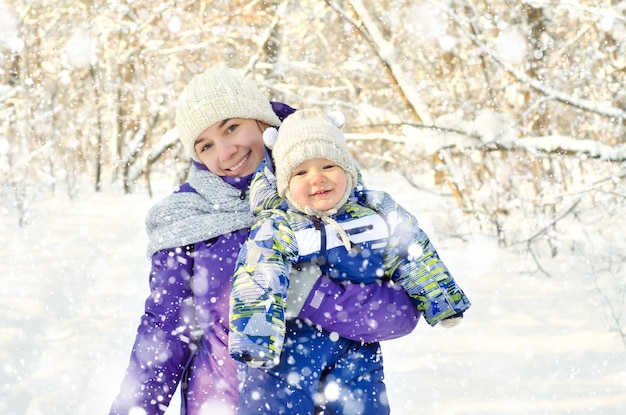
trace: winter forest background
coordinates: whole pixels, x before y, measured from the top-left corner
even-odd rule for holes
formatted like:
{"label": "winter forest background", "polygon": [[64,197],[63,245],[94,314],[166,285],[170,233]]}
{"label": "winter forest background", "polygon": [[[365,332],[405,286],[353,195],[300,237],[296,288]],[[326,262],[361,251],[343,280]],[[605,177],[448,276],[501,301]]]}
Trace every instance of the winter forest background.
{"label": "winter forest background", "polygon": [[296,107],[315,106],[344,112],[349,143],[371,187],[384,187],[416,213],[475,304],[462,325],[446,333],[421,323],[413,335],[384,344],[393,414],[621,414],[626,407],[626,87],[626,2],[618,0],[521,1],[461,0],[139,1],[0,0],[0,412],[7,414],[104,414],[119,385],[147,290],[148,262],[144,256],[143,218],[149,206],[183,180],[190,164],[175,136],[174,117],[177,96],[193,75],[222,60],[260,82],[270,97]]}

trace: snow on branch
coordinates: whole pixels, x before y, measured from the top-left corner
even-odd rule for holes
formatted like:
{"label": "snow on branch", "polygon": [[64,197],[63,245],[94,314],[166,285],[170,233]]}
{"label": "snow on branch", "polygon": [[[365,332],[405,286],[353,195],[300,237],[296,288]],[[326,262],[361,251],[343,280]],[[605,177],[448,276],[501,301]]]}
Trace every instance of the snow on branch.
{"label": "snow on branch", "polygon": [[147,158],[148,158],[150,162],[154,162],[169,149],[173,147],[179,143],[179,138],[178,133],[176,128],[172,128],[166,132],[156,144],[151,147],[150,153]]}
{"label": "snow on branch", "polygon": [[403,99],[408,106],[424,124],[432,125],[434,121],[429,108],[415,89],[413,84],[407,80],[400,66],[397,62],[397,53],[393,42],[386,40],[361,0],[351,0],[350,4],[360,21],[356,21],[352,19],[341,9],[334,2],[327,0],[327,4],[332,8],[345,20],[355,27],[369,42],[378,57],[385,67],[389,75],[398,88]]}
{"label": "snow on branch", "polygon": [[243,71],[244,74],[247,74],[251,72],[255,66],[264,50],[266,44],[272,35],[277,25],[283,17],[285,13],[285,10],[289,2],[290,1],[283,1],[278,7],[271,22],[267,26],[265,30],[262,34],[258,36],[258,40],[257,44],[258,48],[256,53],[250,58],[246,66]]}
{"label": "snow on branch", "polygon": [[464,24],[460,21],[460,17],[448,10],[446,10],[447,15],[454,21],[465,35],[487,56],[503,68],[508,73],[518,81],[527,85],[545,96],[571,106],[609,118],[626,119],[626,110],[608,105],[601,104],[595,101],[587,100],[555,89],[538,80],[527,75],[523,72],[514,68],[503,60],[485,44],[479,40],[477,36],[466,29]]}
{"label": "snow on branch", "polygon": [[[512,138],[502,141],[495,139],[491,141],[481,141],[475,133],[446,128],[439,128],[435,126],[421,126],[414,124],[407,124],[412,128],[406,131],[412,131],[413,135],[378,132],[360,133],[345,133],[347,140],[369,141],[374,140],[382,140],[395,143],[412,143],[428,141],[431,154],[447,149],[459,148],[465,151],[483,149],[505,150],[523,149],[531,153],[549,153],[578,154],[609,161],[616,162],[626,161],[626,144],[611,146],[591,139],[577,139],[570,136],[558,135]],[[421,135],[416,133],[418,127],[429,130],[435,130],[440,134],[435,143],[432,134]],[[393,123],[387,126],[398,126]]]}
{"label": "snow on branch", "polygon": [[130,176],[130,180],[133,181],[150,169],[150,166],[171,148],[175,146],[179,143],[178,133],[176,128],[172,128],[165,133],[158,142],[151,146],[148,152],[145,153],[138,162],[133,172]]}
{"label": "snow on branch", "polygon": [[532,152],[545,152],[549,153],[562,152],[576,154],[585,154],[591,157],[611,161],[626,161],[626,144],[624,144],[613,147],[594,140],[584,139],[576,139],[572,137],[557,135],[552,136],[532,137],[527,137],[516,141],[516,145]]}

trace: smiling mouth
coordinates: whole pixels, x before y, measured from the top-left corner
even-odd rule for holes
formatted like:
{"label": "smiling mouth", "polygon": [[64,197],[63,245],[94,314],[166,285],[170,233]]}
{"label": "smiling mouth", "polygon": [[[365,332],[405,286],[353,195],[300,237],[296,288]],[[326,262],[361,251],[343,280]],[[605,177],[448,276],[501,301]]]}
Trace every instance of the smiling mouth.
{"label": "smiling mouth", "polygon": [[227,169],[228,170],[232,172],[237,170],[241,168],[248,160],[250,156],[250,153],[248,153],[240,162],[233,166]]}
{"label": "smiling mouth", "polygon": [[320,190],[313,193],[312,196],[320,196],[325,195],[331,192],[331,189],[327,189],[329,190]]}

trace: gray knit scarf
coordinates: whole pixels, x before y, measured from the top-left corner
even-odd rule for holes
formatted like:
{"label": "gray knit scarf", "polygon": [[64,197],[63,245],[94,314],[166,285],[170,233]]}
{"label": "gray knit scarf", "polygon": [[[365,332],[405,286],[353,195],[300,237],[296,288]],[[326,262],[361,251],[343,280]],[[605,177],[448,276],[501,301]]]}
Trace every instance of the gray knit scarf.
{"label": "gray knit scarf", "polygon": [[184,192],[172,194],[156,204],[150,210],[146,219],[146,228],[149,239],[147,254],[149,258],[156,252],[162,249],[180,247],[206,240],[241,229],[250,228],[254,221],[254,217],[250,211],[249,201],[247,191],[245,199],[241,199],[241,191],[207,170],[202,170],[192,166],[189,176],[188,183],[198,193]]}

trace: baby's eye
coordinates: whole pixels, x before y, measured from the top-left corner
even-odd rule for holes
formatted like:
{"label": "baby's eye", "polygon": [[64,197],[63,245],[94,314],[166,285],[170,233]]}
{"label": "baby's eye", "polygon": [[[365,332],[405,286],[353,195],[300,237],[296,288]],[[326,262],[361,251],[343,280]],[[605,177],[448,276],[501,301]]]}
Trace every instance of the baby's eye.
{"label": "baby's eye", "polygon": [[337,165],[335,164],[328,164],[330,165],[326,165],[322,168],[326,170],[327,170],[337,167]]}
{"label": "baby's eye", "polygon": [[301,176],[306,174],[306,170],[299,170],[294,172],[293,176]]}

